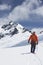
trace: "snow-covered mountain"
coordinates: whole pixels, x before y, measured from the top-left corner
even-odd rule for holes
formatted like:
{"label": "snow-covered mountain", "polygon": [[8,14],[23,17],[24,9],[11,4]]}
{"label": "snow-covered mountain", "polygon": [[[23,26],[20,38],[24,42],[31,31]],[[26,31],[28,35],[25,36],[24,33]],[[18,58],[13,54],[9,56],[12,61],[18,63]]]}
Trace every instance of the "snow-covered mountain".
{"label": "snow-covered mountain", "polygon": [[[39,38],[39,40],[42,40],[43,37],[42,36],[43,34],[43,27],[42,29],[40,28],[35,28],[31,30],[29,30],[25,28],[21,25],[17,23],[10,21],[12,22],[7,23],[9,24],[2,25],[2,27],[0,29],[0,47],[15,47],[15,45],[20,43],[21,46],[23,46],[24,46],[24,44],[27,45],[29,44],[25,44],[25,40],[26,42],[27,43],[28,38],[33,31],[35,31],[39,37]],[[24,41],[23,45],[22,44],[22,41],[23,43]],[[40,37],[42,37],[41,39]]]}
{"label": "snow-covered mountain", "polygon": [[26,32],[26,29],[21,25],[15,22],[10,21],[8,24],[5,24],[0,27],[0,38],[2,38],[7,35],[10,36],[12,36],[19,33],[23,33]]}
{"label": "snow-covered mountain", "polygon": [[[43,0],[25,0],[26,1],[21,4],[20,6],[18,6],[13,9],[12,12],[9,13],[9,15],[7,17],[5,17],[5,19],[3,18],[0,21],[5,23],[5,24],[2,23],[1,27],[0,27],[0,65],[32,65],[33,64],[33,65],[43,65],[43,50],[42,49],[43,49],[43,28],[41,28],[40,26],[42,25],[43,26],[42,22],[43,22]],[[28,44],[28,38],[29,38],[29,36],[31,35],[31,32],[35,31],[38,36],[39,42],[38,46],[36,46],[36,51],[35,50],[36,54],[32,54],[32,53],[30,53],[30,48],[31,48],[30,44]],[[31,29],[29,29],[30,26],[31,25]],[[14,23],[13,21],[15,21]],[[40,27],[39,29],[38,27]],[[38,26],[38,27],[35,26]],[[20,22],[18,23],[18,22]],[[39,26],[38,25],[39,24]],[[26,28],[28,28],[26,29]],[[10,22],[9,21],[10,21]],[[6,22],[6,23],[5,22]],[[8,23],[7,23],[8,22]],[[22,24],[22,25],[21,25]],[[37,24],[37,25],[36,24]],[[24,26],[25,26],[25,27]],[[33,28],[34,27],[34,28]],[[36,27],[36,28],[35,27]],[[29,30],[28,29],[29,29]]]}
{"label": "snow-covered mountain", "polygon": [[[2,39],[0,39],[0,61],[2,61],[0,62],[0,65],[3,65],[3,64],[6,65],[7,62],[7,65],[12,65],[13,64],[13,65],[32,65],[33,64],[33,65],[43,65],[43,50],[42,49],[43,49],[43,32],[41,34],[37,33],[42,30],[41,29],[34,29],[32,31],[38,31],[36,32],[38,36],[39,39],[39,43],[38,46],[36,46],[36,51],[35,52],[36,54],[32,54],[32,53],[30,53],[30,48],[31,48],[30,44],[28,44],[28,38],[30,36],[30,33],[28,31],[24,32],[24,33],[20,32],[14,35],[12,37],[8,35],[4,37]],[[24,27],[19,24],[17,24],[17,26],[16,26],[19,31]],[[9,28],[9,26],[6,29],[2,26],[2,29],[4,29],[6,31],[7,30],[7,31],[13,27]],[[12,23],[10,23],[12,25]],[[3,31],[1,30],[1,31]],[[9,25],[9,24],[8,24]],[[5,25],[4,25],[5,26]],[[14,26],[14,25],[13,25]],[[42,29],[43,30],[43,29]],[[11,30],[12,31],[12,30]],[[3,33],[4,33],[4,32]]]}
{"label": "snow-covered mountain", "polygon": [[[35,50],[36,54],[35,55],[31,53],[30,52],[30,47],[31,47],[29,43],[28,45],[28,38],[30,35],[31,33],[27,30],[29,29],[25,29],[21,24],[17,23],[10,21],[12,22],[10,22],[7,24],[5,24],[0,27],[0,31],[1,33],[0,34],[4,34],[4,35],[0,40],[0,62],[1,60],[0,65],[4,65],[2,64],[6,65],[7,62],[7,65],[13,65],[11,64],[16,65],[33,65],[31,64],[36,65],[41,65],[42,64],[43,65],[43,49],[42,51],[43,47],[43,27],[42,29],[40,28],[35,28],[31,30],[32,32],[35,31],[37,33],[39,40],[38,48],[36,45],[36,52]],[[14,33],[12,36],[13,31]],[[34,62],[34,60],[35,60],[35,61]]]}
{"label": "snow-covered mountain", "polygon": [[[4,21],[9,22],[7,24],[2,25],[2,27],[0,28],[0,38],[3,38],[8,36],[17,35],[20,33],[21,34],[25,33],[25,32],[28,32],[29,33],[27,30],[27,29],[25,29],[27,27],[29,29],[30,25],[33,32],[34,29],[32,29],[32,27],[35,27],[38,26],[38,23],[42,23],[40,22],[41,21],[43,20],[42,17],[41,17],[42,15],[41,13],[42,13],[43,6],[41,6],[42,1],[41,0],[29,0],[30,1],[27,0],[21,4],[20,6],[15,7],[14,9],[12,10],[12,12],[9,13],[9,16],[6,17],[6,19]],[[39,33],[42,32],[43,30],[39,31]],[[39,26],[43,24],[39,24]],[[20,22],[20,24],[17,23]],[[39,14],[41,14],[41,16]],[[13,21],[15,21],[14,23]],[[25,26],[25,28],[23,26]],[[21,24],[23,24],[21,25]],[[36,29],[35,30],[36,31]],[[41,18],[40,18],[41,17]],[[10,21],[10,22],[9,21]],[[23,25],[24,24],[24,25]],[[36,24],[37,24],[37,25]],[[22,26],[23,25],[23,26]]]}
{"label": "snow-covered mountain", "polygon": [[[0,28],[1,31],[0,31],[0,43],[2,43],[0,44],[0,47],[11,47],[11,46],[14,46],[16,44],[20,43],[20,42],[25,41],[28,37],[30,33],[29,33],[28,29],[26,29],[21,25],[17,23],[11,21],[11,22],[9,22],[8,24],[2,25],[2,27]],[[3,41],[2,40],[3,40]],[[5,43],[5,44],[4,44]],[[4,45],[3,44],[4,44]]]}

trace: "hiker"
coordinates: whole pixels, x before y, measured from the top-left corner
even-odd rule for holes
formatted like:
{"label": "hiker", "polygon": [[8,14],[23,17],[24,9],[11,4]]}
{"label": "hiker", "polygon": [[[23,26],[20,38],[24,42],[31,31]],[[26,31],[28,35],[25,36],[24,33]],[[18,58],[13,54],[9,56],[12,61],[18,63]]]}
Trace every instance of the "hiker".
{"label": "hiker", "polygon": [[38,43],[38,38],[36,34],[35,33],[34,31],[31,36],[30,34],[30,36],[28,40],[28,44],[30,40],[31,48],[31,53],[34,53],[36,48],[36,46]]}

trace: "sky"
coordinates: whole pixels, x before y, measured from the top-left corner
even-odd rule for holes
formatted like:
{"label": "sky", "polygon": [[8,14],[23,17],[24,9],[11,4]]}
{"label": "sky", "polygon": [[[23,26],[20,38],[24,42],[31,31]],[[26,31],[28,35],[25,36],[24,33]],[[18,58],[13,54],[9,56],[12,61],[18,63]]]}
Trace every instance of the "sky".
{"label": "sky", "polygon": [[[16,22],[19,22],[21,24],[25,26],[27,26],[27,27],[30,26],[31,27],[33,26],[34,27],[34,26],[36,27],[36,26],[39,26],[40,27],[40,26],[43,26],[42,23],[43,23],[43,15],[42,14],[43,13],[42,11],[43,11],[43,0],[0,0],[0,20],[2,22],[2,21],[5,22],[5,21],[8,22],[8,21],[16,21]],[[37,24],[37,23],[40,23],[40,24]],[[42,12],[42,13],[41,13]],[[31,25],[31,26],[30,26]]]}
{"label": "sky", "polygon": [[[39,0],[0,0],[0,18],[4,16],[7,16],[15,7],[19,6],[24,2],[28,1],[29,2],[30,1],[34,3],[34,8],[36,8],[36,6],[34,2],[36,2],[38,6],[38,2]],[[43,1],[43,0],[40,0],[40,1],[42,5]]]}
{"label": "sky", "polygon": [[21,5],[24,0],[0,0],[0,17],[7,16],[13,9],[15,7],[19,5]]}

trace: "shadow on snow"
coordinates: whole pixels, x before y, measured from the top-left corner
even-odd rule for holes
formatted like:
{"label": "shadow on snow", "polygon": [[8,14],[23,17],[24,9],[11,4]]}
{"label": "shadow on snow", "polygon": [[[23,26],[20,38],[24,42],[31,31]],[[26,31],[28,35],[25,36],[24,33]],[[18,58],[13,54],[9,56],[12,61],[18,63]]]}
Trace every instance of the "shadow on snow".
{"label": "shadow on snow", "polygon": [[9,48],[16,47],[20,47],[25,46],[29,44],[27,40],[25,40],[15,45],[9,47]]}

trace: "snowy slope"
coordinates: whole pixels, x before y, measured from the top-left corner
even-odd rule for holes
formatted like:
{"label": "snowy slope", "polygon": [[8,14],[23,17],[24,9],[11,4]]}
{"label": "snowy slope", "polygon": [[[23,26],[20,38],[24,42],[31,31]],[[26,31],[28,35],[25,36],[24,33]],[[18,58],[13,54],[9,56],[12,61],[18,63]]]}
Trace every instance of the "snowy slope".
{"label": "snowy slope", "polygon": [[[0,47],[10,47],[14,46],[14,45],[26,40],[28,38],[28,34],[29,35],[31,34],[27,31],[26,30],[23,26],[14,22],[11,22],[8,24],[3,25],[0,29]],[[3,38],[2,36],[3,34]]]}
{"label": "snowy slope", "polygon": [[[27,38],[28,40],[28,36],[30,33],[28,31],[24,33],[20,33],[16,34],[13,36],[12,37],[8,36],[5,37],[0,40],[0,47],[11,47],[16,45],[14,44],[17,44],[26,40]],[[3,43],[3,41],[4,41],[4,42]]]}
{"label": "snowy slope", "polygon": [[43,47],[43,42],[42,36],[43,34],[38,35],[42,40],[40,41],[39,42],[38,46],[36,48],[36,54],[34,54],[30,53],[30,44],[27,43],[27,39],[29,35],[30,37],[30,33],[28,31],[24,33],[21,33],[17,34],[12,37],[6,37],[1,39],[0,42],[1,43],[0,46],[0,65],[43,65],[43,49],[42,51]]}
{"label": "snowy slope", "polygon": [[[42,29],[39,28],[39,29],[33,29],[31,30],[33,32],[33,31],[36,31],[37,34],[39,38],[39,43],[38,46],[36,46],[36,51],[35,52],[36,54],[32,54],[32,53],[30,53],[30,48],[31,47],[30,44],[28,44],[28,38],[30,36],[30,33],[28,31],[23,32],[23,28],[24,28],[22,25],[19,24],[16,27],[18,29],[19,33],[15,34],[12,36],[7,35],[0,39],[0,65],[32,65],[33,64],[33,65],[43,65],[43,50],[42,49],[43,49],[43,32],[42,32],[43,31],[43,28]],[[3,29],[2,31],[2,28],[0,28],[2,33],[5,31],[4,35],[7,32],[7,33],[10,33],[8,32],[9,31],[9,29],[7,31]],[[13,26],[11,27],[10,30],[12,30],[12,27],[14,28]],[[4,30],[4,31],[3,31]],[[23,32],[23,33],[22,33]],[[40,33],[41,32],[41,33]]]}

